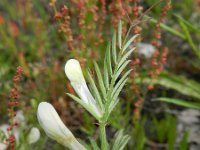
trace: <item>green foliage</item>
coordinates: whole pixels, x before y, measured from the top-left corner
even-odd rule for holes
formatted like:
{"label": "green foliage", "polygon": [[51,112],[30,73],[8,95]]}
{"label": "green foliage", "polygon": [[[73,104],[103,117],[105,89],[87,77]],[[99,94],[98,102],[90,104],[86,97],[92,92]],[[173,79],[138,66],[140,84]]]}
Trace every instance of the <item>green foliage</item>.
{"label": "green foliage", "polygon": [[116,134],[114,138],[115,140],[114,139],[112,146],[113,144],[112,149],[113,150],[123,150],[126,145],[130,139],[131,138],[127,135],[123,135],[123,130],[119,130]]}
{"label": "green foliage", "polygon": [[[179,24],[181,30],[174,29],[173,27],[168,26],[164,24],[161,24],[161,28],[178,37],[182,39],[188,43],[192,49],[194,54],[196,55],[199,60],[200,58],[200,49],[198,47],[198,41],[196,44],[195,41],[194,36],[192,36],[191,32],[196,34],[199,38],[200,32],[199,26],[198,28],[195,24],[193,24],[190,22],[186,20],[182,17],[178,15],[175,15]],[[156,23],[157,21],[155,19],[151,18],[150,20],[152,23]],[[146,17],[148,18],[147,15]]]}
{"label": "green foliage", "polygon": [[[178,21],[180,26],[181,27],[184,34],[186,38],[187,43],[188,42],[192,49],[194,53],[197,57],[199,60],[200,58],[200,49],[198,48],[197,47],[193,41],[192,37],[191,36],[187,25],[190,25],[191,28],[191,24],[190,24],[183,19],[184,18],[178,17]],[[193,26],[192,25],[193,28],[191,29],[197,29]],[[199,33],[200,29],[199,31],[196,33]]]}
{"label": "green foliage", "polygon": [[94,139],[90,139],[91,144],[92,148],[92,150],[100,150],[100,149],[97,144],[95,140]]}
{"label": "green foliage", "polygon": [[[178,31],[175,29],[174,29],[171,27],[165,24],[161,23],[161,28],[176,36],[182,39],[186,39],[185,35],[183,34],[181,33],[183,32]],[[157,20],[153,18],[150,18],[150,22],[154,23],[155,25],[157,22]],[[146,16],[144,17],[148,18],[150,17]]]}
{"label": "green foliage", "polygon": [[[176,143],[177,132],[176,134],[177,129],[176,125],[177,123],[176,118],[172,116],[168,115],[164,118],[159,120],[154,115],[153,118],[153,127],[152,129],[155,135],[156,133],[156,136],[152,137],[155,140],[160,143],[167,143],[167,148],[168,150],[172,150],[177,149],[174,147],[176,147],[180,150],[186,150],[188,146],[187,143],[189,136],[189,132],[187,131],[184,132],[181,142],[178,144],[178,148]],[[156,139],[154,138],[156,137]]]}
{"label": "green foliage", "polygon": [[111,114],[110,118],[109,118],[108,122],[112,127],[116,129],[120,129],[128,126],[129,124],[129,119],[130,121],[129,117],[130,109],[132,103],[130,102],[124,103],[123,99],[124,100],[123,98],[115,107],[115,108]]}
{"label": "green foliage", "polygon": [[183,28],[187,28],[188,31],[185,32],[190,32],[194,33],[195,32],[198,36],[200,33],[200,31],[198,27],[194,24],[193,24],[189,21],[178,15],[175,15],[179,22],[180,26],[183,26],[181,24],[183,23],[185,27]]}
{"label": "green foliage", "polygon": [[174,104],[185,107],[191,108],[200,109],[200,103],[195,103],[180,99],[170,98],[165,97],[161,97],[159,98],[154,99],[156,100],[166,102]]}
{"label": "green foliage", "polygon": [[94,118],[90,117],[91,116],[86,113],[84,113],[83,116],[84,120],[83,118],[83,126],[81,126],[81,131],[82,131],[88,135],[91,136],[94,134],[95,130],[95,125],[91,124],[91,122],[94,122]]}
{"label": "green foliage", "polygon": [[146,138],[144,126],[146,119],[145,117],[143,120],[136,122],[135,121],[134,127],[132,131],[132,135],[133,139],[130,144],[131,146],[132,147],[133,147],[138,150],[142,150],[145,149]]}
{"label": "green foliage", "polygon": [[178,76],[168,72],[163,72],[159,77],[152,79],[146,76],[135,78],[135,82],[138,83],[145,83],[157,84],[163,86],[167,88],[173,89],[185,95],[190,96],[197,99],[198,100],[200,100],[200,84],[194,80],[188,79],[182,76]]}
{"label": "green foliage", "polygon": [[174,150],[175,143],[176,139],[176,119],[174,117],[170,116],[166,116],[166,118],[161,120],[157,120],[154,116],[153,118],[153,122],[155,133],[158,136],[156,136],[159,143],[163,143],[167,142],[168,144],[168,148],[166,149],[170,150]]}
{"label": "green foliage", "polygon": [[182,140],[180,144],[179,150],[187,150],[188,148],[188,144],[187,144],[189,136],[189,132],[187,131],[186,131],[183,136]]}

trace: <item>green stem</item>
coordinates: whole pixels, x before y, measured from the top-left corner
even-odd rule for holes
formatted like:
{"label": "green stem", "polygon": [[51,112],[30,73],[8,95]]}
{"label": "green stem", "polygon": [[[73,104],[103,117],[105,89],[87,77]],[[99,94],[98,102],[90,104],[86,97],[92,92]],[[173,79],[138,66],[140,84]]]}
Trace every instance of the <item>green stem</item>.
{"label": "green stem", "polygon": [[100,131],[101,145],[101,150],[108,150],[108,146],[106,134],[106,128],[105,130],[106,125],[105,122],[101,122],[103,123],[100,123]]}

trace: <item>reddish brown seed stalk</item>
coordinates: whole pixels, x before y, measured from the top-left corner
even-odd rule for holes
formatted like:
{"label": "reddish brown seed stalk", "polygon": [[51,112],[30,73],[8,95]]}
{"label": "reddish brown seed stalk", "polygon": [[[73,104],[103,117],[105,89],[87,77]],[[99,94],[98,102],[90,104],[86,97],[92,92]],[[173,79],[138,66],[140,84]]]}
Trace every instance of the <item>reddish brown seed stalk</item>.
{"label": "reddish brown seed stalk", "polygon": [[72,51],[74,49],[73,44],[73,38],[72,31],[70,25],[71,25],[70,20],[69,11],[68,7],[64,5],[61,10],[60,12],[56,12],[54,16],[54,18],[56,21],[60,21],[60,25],[58,31],[58,32],[62,32],[65,33],[66,37],[66,42],[69,50]]}
{"label": "reddish brown seed stalk", "polygon": [[16,108],[18,107],[19,101],[18,103],[19,93],[18,88],[17,84],[18,84],[21,78],[23,72],[23,68],[20,66],[18,66],[15,75],[13,78],[13,87],[10,92],[9,96],[8,107],[8,114],[10,122],[10,124],[8,128],[7,129],[8,133],[9,131],[9,136],[6,140],[10,146],[11,148],[11,150],[14,150],[15,148],[15,139],[13,133],[13,128],[19,125],[18,124],[18,123],[14,121],[14,119],[16,115]]}
{"label": "reddish brown seed stalk", "polygon": [[[156,24],[154,34],[154,41],[153,39],[152,44],[156,49],[152,58],[151,63],[152,69],[149,73],[150,77],[153,78],[157,77],[161,72],[163,70],[163,66],[166,62],[167,57],[168,53],[168,49],[167,47],[163,48],[162,52],[160,52],[161,47],[160,43],[161,35],[161,29],[160,25],[164,20],[167,14],[167,13],[171,8],[171,4],[169,1],[161,10],[160,16],[158,22]],[[153,90],[153,85],[149,85],[148,88],[149,90]]]}

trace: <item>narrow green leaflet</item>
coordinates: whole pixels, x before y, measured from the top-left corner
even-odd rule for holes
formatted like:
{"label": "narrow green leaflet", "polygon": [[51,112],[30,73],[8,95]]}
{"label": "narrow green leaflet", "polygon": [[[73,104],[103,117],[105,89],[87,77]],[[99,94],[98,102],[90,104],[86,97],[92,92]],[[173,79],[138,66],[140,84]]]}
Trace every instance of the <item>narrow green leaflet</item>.
{"label": "narrow green leaflet", "polygon": [[112,39],[112,54],[114,63],[117,64],[117,58],[116,45],[116,32],[115,32]]}
{"label": "narrow green leaflet", "polygon": [[115,101],[111,101],[110,105],[109,106],[109,115],[111,113],[118,103],[120,99],[118,97]]}
{"label": "narrow green leaflet", "polygon": [[97,144],[95,140],[91,138],[90,137],[90,141],[92,148],[92,150],[100,150],[100,149]]}
{"label": "narrow green leaflet", "polygon": [[112,77],[113,72],[112,71],[112,63],[111,56],[110,47],[111,49],[110,43],[107,48],[106,54],[107,52],[106,59],[106,64],[109,72]]}
{"label": "narrow green leaflet", "polygon": [[112,150],[117,150],[119,148],[119,144],[121,139],[123,135],[123,130],[119,130],[115,135],[115,141],[114,141]]}
{"label": "narrow green leaflet", "polygon": [[115,77],[115,81],[116,81],[118,77],[119,77],[122,72],[127,66],[131,61],[132,60],[127,60],[118,70],[115,76],[113,77]]}
{"label": "narrow green leaflet", "polygon": [[120,50],[122,47],[122,23],[120,19],[118,27],[118,43]]}
{"label": "narrow green leaflet", "polygon": [[89,106],[84,102],[82,101],[84,100],[82,100],[76,96],[73,95],[69,93],[66,93],[66,94],[78,103],[82,106],[89,112],[90,112],[91,116],[92,115],[98,120],[99,118],[100,117],[96,116],[96,114],[90,106]]}
{"label": "narrow green leaflet", "polygon": [[105,101],[106,99],[106,89],[104,85],[102,76],[100,70],[100,69],[97,63],[95,62],[94,61],[95,70],[97,75],[99,86],[101,90],[102,94],[104,98]]}
{"label": "narrow green leaflet", "polygon": [[122,138],[122,139],[120,143],[119,150],[123,150],[129,141],[130,140],[130,136],[126,135]]}
{"label": "narrow green leaflet", "polygon": [[123,135],[123,130],[121,130],[117,132],[115,136],[115,142],[114,140],[112,150],[123,150],[126,145],[130,139],[131,138],[127,135]]}
{"label": "narrow green leaflet", "polygon": [[93,94],[94,94],[97,101],[97,102],[102,110],[104,110],[104,108],[102,100],[99,92],[92,77],[90,73],[89,74],[89,70],[88,73],[89,83],[91,84],[92,88],[93,92],[94,90]]}
{"label": "narrow green leaflet", "polygon": [[123,46],[122,51],[123,53],[130,45],[135,39],[137,36],[138,38],[138,34],[134,35],[127,41],[127,43]]}
{"label": "narrow green leaflet", "polygon": [[[109,78],[108,69],[106,64],[106,60],[105,58],[104,60],[104,81],[106,89],[106,92],[109,88]],[[106,56],[104,57],[106,58]]]}
{"label": "narrow green leaflet", "polygon": [[127,59],[132,53],[136,48],[134,46],[133,48],[128,51],[128,52],[124,54],[118,64],[117,68],[118,70],[120,66],[121,68],[121,66]]}
{"label": "narrow green leaflet", "polygon": [[112,94],[114,95],[111,100],[111,101],[115,101],[117,98],[119,94],[124,86],[128,79],[125,79],[116,91],[116,92]]}
{"label": "narrow green leaflet", "polygon": [[129,70],[128,70],[119,81],[118,81],[113,90],[111,96],[112,98],[114,95],[114,94],[123,82],[126,78],[127,79],[128,76],[132,70],[133,69]]}

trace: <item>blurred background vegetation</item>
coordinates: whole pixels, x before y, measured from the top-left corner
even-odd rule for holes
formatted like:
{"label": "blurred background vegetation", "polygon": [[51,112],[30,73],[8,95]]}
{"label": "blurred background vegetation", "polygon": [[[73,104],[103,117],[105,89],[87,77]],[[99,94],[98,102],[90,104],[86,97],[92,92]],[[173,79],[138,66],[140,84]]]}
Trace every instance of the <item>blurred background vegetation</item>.
{"label": "blurred background vegetation", "polygon": [[[20,96],[19,101],[20,104],[17,110],[22,110],[24,114],[26,125],[25,127],[19,124],[20,134],[20,142],[24,144],[28,132],[33,125],[40,128],[36,117],[37,104],[42,101],[49,101],[54,105],[65,124],[71,129],[76,136],[88,143],[90,137],[97,138],[98,128],[93,118],[65,94],[67,92],[74,92],[66,78],[64,72],[64,64],[70,58],[77,58],[81,63],[85,70],[92,65],[94,60],[102,64],[106,47],[112,36],[117,26],[119,19],[123,20],[124,34],[131,24],[136,24],[130,34],[140,33],[140,39],[132,44],[138,48],[132,57],[133,62],[131,66],[134,70],[125,88],[120,95],[121,100],[109,121],[107,133],[111,140],[116,130],[122,128],[132,137],[126,149],[133,149],[140,150],[145,149],[160,150],[164,149],[169,150],[199,150],[200,148],[200,75],[200,46],[199,42],[200,34],[200,0],[181,0],[171,1],[171,9],[167,11],[167,15],[162,16],[162,11],[169,1],[145,0],[136,1],[126,0],[59,0],[55,1],[41,0],[0,0],[0,119],[0,126],[8,122],[7,105],[12,84],[12,78],[18,65],[22,66],[24,71],[22,79],[19,85]],[[168,48],[167,60],[162,65],[162,69],[154,78],[148,74],[155,70],[151,62],[153,57],[148,48],[155,39],[159,44],[160,58],[163,51],[164,47]],[[28,149],[64,149],[61,146],[47,138],[41,129],[41,137],[39,141],[32,145],[27,145]],[[161,24],[161,38],[157,39],[154,34],[156,30],[157,21],[163,17]],[[145,43],[149,45],[143,46],[146,52],[139,53],[142,48],[140,45]],[[137,24],[139,16],[143,16],[139,24]]]}

